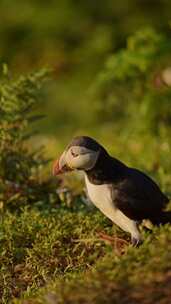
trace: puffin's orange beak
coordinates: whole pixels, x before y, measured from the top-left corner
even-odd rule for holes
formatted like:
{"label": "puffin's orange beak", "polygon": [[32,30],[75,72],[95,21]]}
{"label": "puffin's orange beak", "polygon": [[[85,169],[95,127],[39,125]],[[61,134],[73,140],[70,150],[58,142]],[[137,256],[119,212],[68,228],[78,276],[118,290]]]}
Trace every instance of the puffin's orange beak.
{"label": "puffin's orange beak", "polygon": [[68,172],[73,170],[66,165],[66,163],[61,169],[59,165],[59,160],[56,160],[53,166],[53,168],[52,172],[54,176],[62,174]]}
{"label": "puffin's orange beak", "polygon": [[59,167],[59,160],[56,160],[53,165],[53,169],[52,170],[53,176],[55,176],[61,174],[62,174],[62,173]]}

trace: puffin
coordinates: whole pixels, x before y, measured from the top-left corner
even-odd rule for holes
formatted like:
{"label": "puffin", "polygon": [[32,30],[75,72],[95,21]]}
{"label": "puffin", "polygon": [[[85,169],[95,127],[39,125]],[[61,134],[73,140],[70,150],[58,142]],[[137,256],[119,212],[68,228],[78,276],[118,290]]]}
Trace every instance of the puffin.
{"label": "puffin", "polygon": [[148,175],[137,169],[128,166],[121,161],[111,156],[104,147],[91,137],[85,136],[78,136],[73,138],[62,154],[59,159],[56,160],[53,166],[53,175],[55,176],[74,170],[83,170],[85,177],[85,181],[88,197],[97,208],[116,225],[126,232],[130,234],[131,238],[131,242],[133,246],[139,245],[142,241],[139,227],[142,222],[147,219],[151,221],[153,224],[158,225],[171,222],[171,212],[163,210],[169,201],[168,197],[161,191],[159,187]]}

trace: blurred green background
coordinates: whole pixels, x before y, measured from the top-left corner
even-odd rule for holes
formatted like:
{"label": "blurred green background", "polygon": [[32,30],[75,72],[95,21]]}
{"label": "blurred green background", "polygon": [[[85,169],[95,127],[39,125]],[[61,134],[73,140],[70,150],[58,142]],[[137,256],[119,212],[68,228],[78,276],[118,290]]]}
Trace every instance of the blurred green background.
{"label": "blurred green background", "polygon": [[161,137],[166,151],[168,146],[171,116],[170,101],[171,91],[163,76],[170,77],[169,70],[171,63],[171,4],[169,0],[118,1],[108,0],[80,1],[68,0],[48,1],[38,0],[30,1],[0,0],[0,18],[1,22],[0,31],[1,40],[0,47],[0,53],[1,63],[8,63],[11,75],[17,75],[46,67],[53,69],[53,75],[43,92],[42,97],[45,101],[38,111],[47,116],[38,126],[39,132],[43,135],[38,138],[48,147],[48,152],[52,157],[62,150],[65,144],[76,134],[86,134],[94,136],[104,144],[114,153],[129,162],[129,153],[125,156],[125,148],[129,150],[138,158],[147,149],[149,159],[153,159],[154,148],[150,149],[152,144],[161,146]]}
{"label": "blurred green background", "polygon": [[[164,192],[171,198],[171,32],[171,0],[165,0],[76,0],[0,0],[0,72],[1,76],[0,89],[0,302],[6,304],[11,299],[15,299],[13,303],[91,303],[150,303],[170,303],[171,259],[171,226],[154,228],[152,233],[143,232],[144,243],[138,248],[132,248],[128,245],[123,253],[117,247],[116,242],[108,244],[99,239],[98,232],[105,231],[112,236],[120,236],[128,241],[128,236],[111,224],[98,210],[94,210],[85,204],[81,175],[53,178],[51,172],[52,161],[58,157],[73,136],[82,134],[95,137],[109,152],[127,164],[141,169],[155,179]],[[38,122],[33,111],[34,105],[36,113],[47,116]],[[46,68],[51,70],[48,81],[44,81]],[[37,300],[27,301],[27,297],[34,297],[37,292]],[[45,148],[45,156],[39,148],[42,144]],[[32,137],[32,128],[39,132]]]}

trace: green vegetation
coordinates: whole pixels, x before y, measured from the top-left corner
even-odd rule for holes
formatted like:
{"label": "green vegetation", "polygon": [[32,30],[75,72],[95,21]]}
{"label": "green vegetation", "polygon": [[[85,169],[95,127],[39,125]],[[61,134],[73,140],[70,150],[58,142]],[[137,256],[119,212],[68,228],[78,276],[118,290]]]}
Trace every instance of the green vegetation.
{"label": "green vegetation", "polygon": [[1,115],[0,120],[0,169],[1,209],[16,209],[18,210],[25,205],[37,202],[44,204],[42,205],[49,204],[50,199],[54,202],[57,201],[57,196],[54,188],[51,184],[49,179],[45,181],[43,178],[42,167],[47,163],[47,159],[44,159],[40,147],[35,151],[29,148],[29,143],[28,141],[34,132],[32,131],[26,130],[29,124],[41,118],[41,115],[32,115],[30,114],[40,101],[40,87],[47,74],[43,70],[27,77],[21,77],[16,81],[11,81],[5,77],[0,86],[0,111]]}
{"label": "green vegetation", "polygon": [[[154,178],[167,195],[171,196],[171,58],[170,1],[130,1],[73,1],[69,0],[49,1],[16,1],[2,0],[0,4],[1,32],[0,56],[1,60],[0,99],[0,303],[32,304],[43,303],[51,304],[82,303],[95,304],[106,303],[148,303],[170,304],[171,260],[171,226],[153,227],[151,234],[143,230],[144,243],[138,248],[132,248],[129,244],[129,236],[114,225],[97,210],[90,205],[85,204],[82,177],[73,174],[56,179],[51,176],[52,161],[60,154],[66,144],[74,135],[85,134],[95,137],[116,157],[131,165],[144,170]],[[116,237],[116,241],[103,241],[100,235],[103,232]],[[125,241],[121,245],[120,238]],[[170,202],[167,209],[171,209]]]}

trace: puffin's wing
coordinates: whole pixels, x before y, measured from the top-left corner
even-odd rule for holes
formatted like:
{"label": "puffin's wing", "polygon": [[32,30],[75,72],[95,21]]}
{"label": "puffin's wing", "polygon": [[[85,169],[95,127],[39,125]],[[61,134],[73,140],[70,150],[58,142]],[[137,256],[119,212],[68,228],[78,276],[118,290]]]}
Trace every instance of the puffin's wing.
{"label": "puffin's wing", "polygon": [[117,208],[123,212],[127,216],[135,220],[140,220],[146,218],[151,218],[161,213],[162,210],[169,201],[167,197],[163,194],[157,185],[152,179],[142,172],[138,170],[130,168],[128,168],[124,174],[123,178],[116,184],[114,183],[112,188],[113,194],[113,199],[115,204]]}

